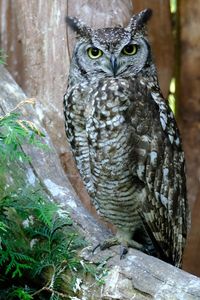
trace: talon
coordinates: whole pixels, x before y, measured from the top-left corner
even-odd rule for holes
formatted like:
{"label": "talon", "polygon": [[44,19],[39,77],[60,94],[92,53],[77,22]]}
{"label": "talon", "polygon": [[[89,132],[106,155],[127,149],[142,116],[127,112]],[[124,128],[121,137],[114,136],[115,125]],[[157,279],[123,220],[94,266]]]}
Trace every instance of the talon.
{"label": "talon", "polygon": [[120,245],[120,260],[123,259],[128,252],[128,250],[126,246]]}
{"label": "talon", "polygon": [[149,253],[148,249],[141,244],[133,240],[127,240],[119,236],[113,236],[115,237],[108,238],[102,242],[97,244],[92,250],[93,255],[95,251],[98,247],[101,250],[109,249],[111,247],[116,245],[120,245],[120,250],[119,252],[120,260],[123,259],[128,252],[128,247],[134,248],[149,254]]}
{"label": "talon", "polygon": [[92,250],[93,255],[94,253],[98,247],[99,248],[101,249],[101,244],[99,242]]}
{"label": "talon", "polygon": [[116,237],[112,237],[112,238],[107,239],[102,243],[100,245],[100,249],[103,250],[107,249],[111,247],[119,244],[119,242],[117,238]]}
{"label": "talon", "polygon": [[146,254],[151,255],[150,251],[145,247],[142,249],[142,253],[143,252]]}

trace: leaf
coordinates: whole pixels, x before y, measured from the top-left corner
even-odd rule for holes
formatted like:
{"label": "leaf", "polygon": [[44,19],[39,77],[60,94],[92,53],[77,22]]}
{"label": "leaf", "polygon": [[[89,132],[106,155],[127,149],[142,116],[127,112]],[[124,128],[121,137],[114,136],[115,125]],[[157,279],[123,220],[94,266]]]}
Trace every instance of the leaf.
{"label": "leaf", "polygon": [[24,274],[23,273],[22,271],[26,269],[31,269],[33,268],[29,265],[25,264],[20,264],[18,263],[15,268],[15,269],[12,273],[12,278],[16,277],[16,276],[20,277]]}
{"label": "leaf", "polygon": [[6,263],[9,258],[9,253],[7,251],[1,250],[0,251],[0,266],[2,266]]}
{"label": "leaf", "polygon": [[[49,228],[48,227],[44,227],[44,226],[42,227],[34,230],[30,230],[30,233],[32,238],[36,238],[42,240],[46,240],[46,242],[50,240],[51,236],[51,232]],[[48,249],[47,247],[46,252]]]}
{"label": "leaf", "polygon": [[3,50],[1,48],[0,50],[0,64],[5,64],[6,63],[5,60],[6,62],[6,57],[7,57]]}
{"label": "leaf", "polygon": [[35,260],[31,257],[25,254],[17,252],[13,252],[12,254],[15,258],[16,260],[20,261],[24,261],[28,262],[35,263]]}
{"label": "leaf", "polygon": [[60,300],[60,298],[58,294],[54,293],[53,292],[50,298],[50,300]]}
{"label": "leaf", "polygon": [[18,299],[23,300],[30,300],[34,298],[29,294],[29,292],[24,289],[25,288],[19,287],[17,288],[8,295],[12,298],[10,299],[16,299],[14,298],[18,297]]}
{"label": "leaf", "polygon": [[[41,141],[41,137],[45,136],[37,127],[33,122],[26,120],[20,118],[20,113],[10,112],[4,116],[0,117],[0,157],[7,160],[23,160],[26,158],[26,154],[21,150],[21,144],[30,144],[46,150],[50,148]],[[18,108],[22,105],[26,103],[33,103],[27,100],[26,100],[19,103],[17,107],[13,109],[13,111]]]}
{"label": "leaf", "polygon": [[4,222],[0,221],[0,231],[5,232],[7,232],[7,229],[8,227]]}

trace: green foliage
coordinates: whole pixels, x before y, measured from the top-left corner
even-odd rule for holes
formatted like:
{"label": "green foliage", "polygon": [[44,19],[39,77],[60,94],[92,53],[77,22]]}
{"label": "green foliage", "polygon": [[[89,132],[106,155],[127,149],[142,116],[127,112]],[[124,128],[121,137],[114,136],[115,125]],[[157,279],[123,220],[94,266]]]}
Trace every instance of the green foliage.
{"label": "green foliage", "polygon": [[[101,263],[97,265],[97,266],[92,263],[86,263],[83,261],[81,261],[82,266],[84,271],[86,274],[90,274],[93,278],[95,278],[97,285],[102,286],[105,282],[104,280],[108,273],[108,271],[106,267],[106,262],[107,262],[106,260]],[[109,259],[109,258],[110,257],[106,258]]]}
{"label": "green foliage", "polygon": [[[90,264],[86,264],[78,258],[78,249],[82,248],[85,244],[84,240],[76,233],[72,224],[69,214],[56,204],[49,199],[40,188],[32,187],[19,187],[13,192],[0,194],[0,299],[4,300],[30,300],[35,299],[40,300],[50,300],[71,299],[70,297],[77,296],[80,292],[83,280],[78,277],[89,273],[95,278],[98,284],[102,284],[105,273],[103,266],[96,267]],[[0,158],[1,171],[0,175],[7,175],[8,168],[16,167],[16,162],[26,162],[31,159],[23,152],[22,144],[29,144],[44,148],[41,138],[44,136],[32,122],[22,119],[19,113],[15,112],[17,108],[26,103],[32,103],[31,99],[21,102],[12,112],[4,116],[0,116]]]}
{"label": "green foliage", "polygon": [[177,0],[170,0],[170,7],[171,13],[176,13],[177,9]]}
{"label": "green foliage", "polygon": [[[27,160],[29,159],[23,151],[21,147],[22,144],[30,144],[39,147],[47,148],[47,146],[41,142],[40,137],[44,137],[44,134],[31,122],[21,118],[19,113],[15,113],[14,110],[20,106],[19,104],[13,111],[5,115],[0,117],[0,160],[3,164],[3,162],[8,162],[8,160],[12,161],[17,159],[21,161]],[[32,100],[27,100],[20,103],[21,105],[27,103],[33,103]]]}
{"label": "green foliage", "polygon": [[[57,205],[53,203],[41,196],[39,191],[35,192],[21,190],[18,194],[14,194],[4,198],[0,202],[1,233],[0,258],[0,266],[4,273],[4,277],[0,283],[0,293],[7,299],[34,299],[32,295],[37,295],[37,299],[42,299],[50,294],[49,299],[53,293],[59,296],[59,289],[63,282],[62,275],[68,271],[70,272],[70,276],[65,278],[64,282],[67,287],[66,295],[70,295],[72,292],[73,277],[76,270],[82,268],[79,260],[76,256],[76,251],[79,247],[83,246],[84,242],[74,231],[69,215]],[[27,285],[32,292],[28,293],[24,288]],[[34,280],[38,277],[38,283]],[[10,286],[10,282],[14,283]]]}
{"label": "green foliage", "polygon": [[0,50],[0,64],[5,64],[6,56],[3,50],[1,48]]}
{"label": "green foliage", "polygon": [[10,293],[9,298],[12,299],[12,298],[14,299],[18,298],[17,299],[25,300],[29,300],[33,299],[28,290],[27,292],[26,289],[22,288],[17,288],[15,289]]}

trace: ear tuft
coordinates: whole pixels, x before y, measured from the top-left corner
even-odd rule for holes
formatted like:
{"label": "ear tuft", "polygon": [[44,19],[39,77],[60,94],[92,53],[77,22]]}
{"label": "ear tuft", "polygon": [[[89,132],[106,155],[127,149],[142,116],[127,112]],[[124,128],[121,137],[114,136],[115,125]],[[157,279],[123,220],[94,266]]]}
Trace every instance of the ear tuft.
{"label": "ear tuft", "polygon": [[152,14],[152,10],[150,9],[146,9],[142,11],[137,15],[138,22],[137,20],[137,25],[140,26],[142,26],[147,23],[147,21],[151,18]]}
{"label": "ear tuft", "polygon": [[77,33],[82,36],[90,36],[92,31],[93,30],[84,23],[84,22],[79,19],[75,17],[71,17],[67,16],[65,19],[66,23],[68,24],[71,29]]}
{"label": "ear tuft", "polygon": [[152,10],[150,9],[146,9],[137,14],[132,17],[129,24],[126,29],[129,31],[133,31],[142,29],[150,18],[151,18],[152,14]]}

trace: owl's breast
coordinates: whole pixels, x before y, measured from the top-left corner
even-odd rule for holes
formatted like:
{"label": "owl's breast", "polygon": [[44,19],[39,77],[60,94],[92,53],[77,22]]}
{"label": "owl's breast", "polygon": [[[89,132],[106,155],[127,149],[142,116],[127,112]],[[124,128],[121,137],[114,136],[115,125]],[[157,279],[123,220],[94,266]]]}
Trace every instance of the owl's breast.
{"label": "owl's breast", "polygon": [[[141,148],[148,147],[152,138],[153,133],[152,120],[152,111],[146,98],[142,94],[134,93],[131,85],[135,81],[124,79],[105,79],[98,82],[93,92],[85,103],[85,111],[84,113],[86,134],[88,139],[88,143],[92,157],[95,157],[96,161],[111,163],[116,167],[120,161],[124,168],[131,168],[130,163],[130,155],[133,149],[137,152]],[[112,168],[109,168],[111,173]]]}
{"label": "owl's breast", "polygon": [[[99,82],[98,86],[91,96],[85,107],[85,128],[87,136],[89,149],[89,163],[91,172],[91,182],[85,183],[90,187],[92,181],[93,191],[92,197],[98,210],[102,215],[115,224],[117,222],[124,226],[128,224],[132,226],[136,219],[138,220],[137,210],[140,200],[142,191],[144,196],[145,191],[143,191],[144,186],[140,181],[133,173],[133,161],[130,160],[130,157],[133,145],[130,141],[132,134],[135,130],[128,121],[127,117],[132,101],[130,94],[130,86],[128,80],[117,80],[112,79]],[[137,149],[139,144],[134,145]]]}
{"label": "owl's breast", "polygon": [[69,121],[74,149],[74,153],[79,171],[86,187],[97,209],[102,215],[115,224],[121,224],[121,226],[132,226],[136,219],[138,223],[138,215],[137,210],[140,204],[141,196],[144,200],[146,193],[145,186],[142,180],[145,162],[147,158],[150,144],[153,137],[152,116],[152,110],[149,106],[146,94],[135,88],[135,81],[128,79],[107,79],[92,82],[88,85],[82,84],[75,90],[71,98],[68,102],[70,106]]}

